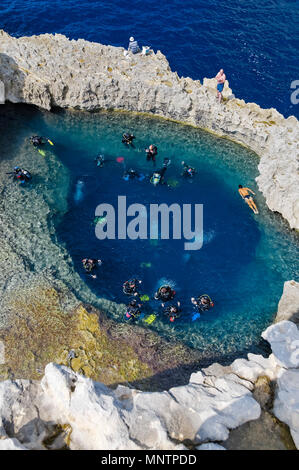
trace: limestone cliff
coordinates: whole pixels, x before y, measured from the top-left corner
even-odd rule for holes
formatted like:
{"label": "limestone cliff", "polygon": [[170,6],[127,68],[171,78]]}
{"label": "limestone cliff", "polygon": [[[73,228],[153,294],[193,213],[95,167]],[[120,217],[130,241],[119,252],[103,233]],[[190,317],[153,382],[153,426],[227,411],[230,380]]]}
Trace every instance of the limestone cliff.
{"label": "limestone cliff", "polygon": [[258,105],[234,98],[226,83],[223,104],[218,104],[216,97],[216,83],[205,78],[203,86],[199,81],[188,78],[180,78],[176,72],[172,72],[165,56],[159,51],[148,56],[137,55],[125,57],[123,48],[103,45],[82,40],[69,40],[65,36],[46,34],[38,36],[13,38],[1,30],[0,35],[0,80],[4,83],[6,100],[33,104],[49,110],[55,106],[93,111],[101,109],[112,109],[148,113],[200,127],[247,146],[256,152],[260,158],[258,184],[270,209],[281,213],[284,218],[288,220],[291,228],[299,228],[298,170],[299,124],[295,117],[285,118],[274,109],[262,109]]}

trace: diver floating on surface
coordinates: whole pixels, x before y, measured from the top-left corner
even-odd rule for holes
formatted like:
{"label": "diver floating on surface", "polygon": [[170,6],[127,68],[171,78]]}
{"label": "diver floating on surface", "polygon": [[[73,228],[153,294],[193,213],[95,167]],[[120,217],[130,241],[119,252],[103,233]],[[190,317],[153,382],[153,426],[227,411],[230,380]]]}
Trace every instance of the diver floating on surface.
{"label": "diver floating on surface", "polygon": [[142,304],[137,303],[137,301],[136,299],[132,299],[129,303],[127,307],[127,310],[125,314],[125,320],[128,321],[135,321],[140,318],[141,318],[141,310]]}
{"label": "diver floating on surface", "polygon": [[144,174],[140,173],[137,171],[131,168],[131,169],[125,171],[123,175],[123,179],[126,181],[132,180],[136,178],[138,181],[142,181],[145,177]]}
{"label": "diver floating on surface", "polygon": [[173,299],[176,293],[169,285],[162,285],[155,294],[154,298],[156,299],[154,300],[160,300],[164,303],[165,302],[167,302]]}
{"label": "diver floating on surface", "polygon": [[210,310],[210,308],[214,307],[214,303],[211,299],[208,294],[203,294],[196,298],[192,297],[191,300],[192,304],[196,307],[197,311],[192,317],[192,321],[194,321],[199,318],[200,318],[200,313],[203,312]]}
{"label": "diver floating on surface", "polygon": [[147,161],[148,161],[152,160],[155,166],[156,161],[156,158],[155,158],[158,152],[157,147],[155,145],[151,144],[146,150],[145,148],[146,156]]}
{"label": "diver floating on surface", "polygon": [[122,139],[122,143],[123,143],[128,146],[131,145],[134,149],[133,139],[134,141],[135,137],[133,134],[125,133],[124,132]]}
{"label": "diver floating on surface", "polygon": [[195,175],[196,171],[197,170],[186,163],[187,162],[182,161],[183,171],[182,176],[188,177],[191,178]]}
{"label": "diver floating on surface", "polygon": [[123,292],[125,295],[132,296],[139,296],[138,287],[142,282],[141,280],[135,279],[130,279],[123,284]]}
{"label": "diver floating on surface", "polygon": [[93,274],[94,270],[99,266],[102,264],[102,260],[98,259],[87,259],[87,258],[82,260],[82,264],[84,269],[85,269],[86,274],[90,275],[92,278],[96,278],[97,277],[96,274]]}
{"label": "diver floating on surface", "polygon": [[175,320],[181,316],[181,311],[180,304],[179,300],[176,305],[174,304],[167,306],[163,311],[164,315],[166,315],[169,319],[170,322],[174,322]]}

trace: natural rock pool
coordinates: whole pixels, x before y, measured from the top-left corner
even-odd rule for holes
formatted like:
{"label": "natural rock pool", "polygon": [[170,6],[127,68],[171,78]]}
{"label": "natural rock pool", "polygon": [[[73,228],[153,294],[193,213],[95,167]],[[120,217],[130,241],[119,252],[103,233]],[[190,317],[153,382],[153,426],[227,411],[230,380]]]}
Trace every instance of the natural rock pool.
{"label": "natural rock pool", "polygon": [[[261,351],[260,334],[273,320],[285,281],[294,278],[298,269],[298,240],[280,216],[270,212],[256,186],[258,157],[245,148],[197,129],[158,119],[124,113],[103,112],[95,114],[73,111],[44,112],[31,107],[19,105],[5,105],[0,109],[1,128],[1,205],[2,229],[1,264],[4,268],[0,277],[0,282],[3,295],[20,286],[27,276],[51,276],[64,282],[82,301],[106,308],[110,305],[104,299],[120,303],[128,301],[122,293],[122,283],[133,276],[143,280],[142,292],[152,297],[159,285],[166,281],[174,287],[183,308],[182,316],[173,325],[161,314],[150,327],[171,340],[178,340],[201,351],[202,355],[223,362],[246,351]],[[112,240],[99,241],[95,236],[94,218],[97,205],[104,202],[116,205],[118,195],[126,195],[128,203],[175,203],[204,204],[204,242],[201,250],[184,252],[183,241],[171,240]],[[116,161],[117,157],[123,156],[127,168],[135,168],[147,176],[152,172],[153,164],[146,161],[144,149],[152,142],[158,146],[157,168],[161,168],[164,156],[172,159],[165,176],[170,186],[153,187],[148,180],[127,182],[122,179],[124,166]],[[196,322],[191,322],[192,308],[189,297],[209,293],[216,306]],[[251,187],[255,192],[260,214],[256,217],[243,202],[237,192],[238,184]],[[85,257],[100,258],[104,261],[96,279],[89,278],[83,273],[81,261]],[[33,174],[32,183],[20,185],[5,174],[17,165],[25,168]],[[56,145],[45,147],[46,157],[41,156],[28,142],[29,136],[37,134],[49,137]],[[182,160],[195,167],[198,174],[191,180],[180,177]],[[135,149],[125,147],[121,142],[122,132],[130,131],[136,136]],[[122,308],[110,308],[110,315],[121,323],[124,318]],[[103,168],[97,167],[94,160],[98,153],[104,154],[107,161]],[[157,311],[158,303],[151,300],[147,304],[147,313]],[[7,321],[2,308],[2,325]],[[78,188],[80,180],[80,198],[75,196]]]}

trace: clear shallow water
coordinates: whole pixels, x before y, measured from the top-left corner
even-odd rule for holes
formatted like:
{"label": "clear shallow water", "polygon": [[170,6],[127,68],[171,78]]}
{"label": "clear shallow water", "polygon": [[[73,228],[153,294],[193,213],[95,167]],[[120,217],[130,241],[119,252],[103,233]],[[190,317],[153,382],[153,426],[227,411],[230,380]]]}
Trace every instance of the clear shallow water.
{"label": "clear shallow water", "polygon": [[175,0],[162,2],[155,0],[148,2],[133,0],[129,2],[89,0],[2,0],[0,7],[1,27],[11,34],[16,36],[46,33],[61,33],[71,38],[83,38],[101,43],[127,47],[128,38],[133,35],[138,39],[141,45],[151,45],[155,50],[160,49],[167,57],[173,70],[178,71],[179,75],[188,76],[197,79],[214,76],[222,66],[225,70],[230,84],[236,96],[268,108],[274,107],[286,116],[293,114],[299,117],[299,105],[291,104],[291,82],[299,79],[298,53],[299,47],[299,0],[248,0],[244,2],[229,0],[220,3],[216,0]]}
{"label": "clear shallow water", "polygon": [[[63,255],[49,246],[49,234],[39,231],[39,243],[45,247],[36,253],[32,248],[27,258],[33,259],[31,268],[37,273],[49,268],[83,300],[97,305],[97,297],[103,297],[120,303],[127,300],[122,293],[122,283],[133,275],[143,279],[143,292],[151,296],[163,278],[169,280],[175,288],[184,310],[182,317],[173,325],[161,318],[152,327],[170,339],[179,340],[200,350],[204,357],[221,359],[250,349],[260,351],[260,333],[272,321],[282,290],[284,281],[296,277],[298,270],[298,241],[279,216],[269,212],[255,184],[257,173],[257,157],[249,151],[224,139],[219,139],[199,130],[157,119],[118,113],[89,114],[80,112],[41,112],[29,107],[10,107],[9,119],[5,121],[6,135],[12,137],[12,127],[16,133],[14,145],[8,148],[5,157],[5,170],[16,164],[23,165],[35,175],[32,185],[25,188],[16,188],[13,182],[7,181],[5,190],[12,195],[5,211],[21,213],[24,202],[18,195],[26,191],[26,206],[30,208],[32,204],[30,197],[35,200],[35,211],[28,227],[22,223],[22,236],[28,246],[40,219],[45,217],[45,207],[49,207],[47,217],[51,240],[55,247],[63,245]],[[156,246],[147,241],[100,241],[95,237],[93,221],[96,206],[103,202],[115,204],[117,195],[126,195],[128,203],[175,202],[204,204],[204,246],[197,252],[185,252],[180,241],[159,241]],[[145,161],[144,148],[153,141],[159,148],[157,167],[165,155],[173,161],[165,174],[169,182],[177,181],[177,186],[170,189],[163,187],[154,188],[147,182],[126,182],[122,179],[123,167],[114,160],[120,156],[125,157],[127,167],[134,167],[149,175],[153,165]],[[196,323],[190,323],[191,308],[190,296],[208,292],[215,302],[215,308]],[[253,215],[237,194],[238,183],[247,185],[257,192],[257,201],[260,211],[259,218]],[[48,147],[45,159],[23,140],[34,133],[49,136],[55,143],[55,147]],[[102,258],[104,262],[96,280],[85,277],[80,260],[86,256]],[[180,178],[182,158],[195,166],[198,173],[193,182]],[[136,149],[127,149],[120,143],[123,130],[133,131],[136,136]],[[96,168],[94,158],[98,152],[104,153],[107,159],[111,159],[104,168]],[[74,198],[78,181],[83,181],[82,200],[78,202]],[[150,301],[149,311],[156,311],[157,304]],[[123,322],[122,315],[114,314],[114,318]],[[72,269],[65,269],[65,259]],[[143,263],[151,263],[151,267],[144,267]]]}

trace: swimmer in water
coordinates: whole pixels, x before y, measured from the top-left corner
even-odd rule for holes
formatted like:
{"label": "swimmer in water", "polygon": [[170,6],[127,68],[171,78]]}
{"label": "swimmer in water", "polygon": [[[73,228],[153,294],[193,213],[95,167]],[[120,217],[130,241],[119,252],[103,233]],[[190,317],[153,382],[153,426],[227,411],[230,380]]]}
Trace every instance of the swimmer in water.
{"label": "swimmer in water", "polygon": [[256,205],[251,195],[251,194],[255,195],[255,193],[249,188],[245,188],[241,185],[239,185],[239,187],[238,191],[241,196],[243,199],[249,206],[253,211],[256,215],[257,214],[259,213]]}

